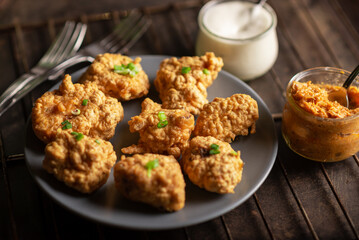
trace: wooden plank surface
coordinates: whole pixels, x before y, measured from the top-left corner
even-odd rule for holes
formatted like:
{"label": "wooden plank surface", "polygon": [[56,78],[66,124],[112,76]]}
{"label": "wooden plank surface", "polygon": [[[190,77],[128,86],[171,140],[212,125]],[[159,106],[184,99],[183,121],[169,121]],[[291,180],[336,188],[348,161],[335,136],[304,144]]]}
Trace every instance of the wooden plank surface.
{"label": "wooden plank surface", "polygon": [[[0,239],[177,239],[358,239],[359,225],[359,166],[353,157],[342,162],[327,164],[311,162],[296,155],[286,146],[281,136],[281,122],[277,121],[276,126],[279,141],[279,148],[277,160],[267,179],[257,192],[242,205],[220,217],[207,222],[184,228],[162,231],[135,231],[112,227],[93,222],[76,215],[55,203],[38,188],[26,168],[23,155],[25,121],[31,110],[32,102],[50,87],[51,83],[45,83],[16,105],[0,119],[0,132],[2,141],[0,145],[1,159],[0,192]],[[30,22],[28,13],[16,13],[18,23],[6,20],[20,5],[25,6],[25,0],[18,0],[11,4],[0,5],[0,13],[6,11],[1,7],[7,7],[9,13],[0,16],[0,21],[8,26],[6,31],[0,33],[0,70],[3,74],[0,83],[0,93],[18,76],[34,65],[46,50],[61,24],[55,24],[54,19],[69,16],[86,21],[91,17],[88,13],[113,12],[134,7],[142,7],[152,21],[150,29],[138,43],[129,51],[128,55],[151,54],[162,54],[180,56],[194,54],[195,41],[198,28],[196,21],[201,1],[167,1],[163,4],[157,0],[143,4],[138,0],[126,1],[120,7],[118,1],[105,0],[99,4],[88,5],[83,9],[78,8],[84,1],[71,2],[72,9],[63,15],[67,6],[59,2],[32,20],[42,23],[37,27],[25,27]],[[289,80],[294,74],[307,68],[326,65],[340,67],[350,70],[359,63],[359,33],[358,2],[351,0],[269,0],[269,4],[273,7],[278,16],[279,56],[272,70],[263,76],[248,83],[264,100],[272,113],[280,113],[285,103],[284,91]],[[90,22],[85,45],[108,34],[117,19]],[[58,14],[48,15],[56,10]],[[35,7],[31,5],[29,12]],[[39,0],[38,5],[45,1]]]}

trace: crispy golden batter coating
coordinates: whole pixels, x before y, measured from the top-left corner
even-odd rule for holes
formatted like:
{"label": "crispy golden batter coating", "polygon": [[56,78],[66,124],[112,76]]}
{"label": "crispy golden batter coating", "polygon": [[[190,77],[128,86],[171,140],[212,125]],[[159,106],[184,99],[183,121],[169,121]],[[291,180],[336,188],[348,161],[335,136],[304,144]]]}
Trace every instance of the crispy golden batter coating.
{"label": "crispy golden batter coating", "polygon": [[[102,91],[106,94],[110,96],[118,99],[121,101],[125,101],[137,98],[139,98],[148,94],[149,86],[150,86],[149,82],[148,77],[142,69],[140,63],[142,58],[137,58],[134,60],[126,56],[119,54],[112,54],[107,53],[98,55],[94,61],[87,70],[81,78],[80,82],[84,83],[89,82],[94,82],[98,87]],[[123,75],[114,71],[114,66],[116,65],[121,66],[122,64],[126,65],[130,63],[134,63],[137,67],[139,71],[137,74],[132,77],[129,74]]]}
{"label": "crispy golden batter coating", "polygon": [[59,181],[63,181],[66,185],[83,193],[90,193],[99,188],[106,183],[112,167],[115,163],[117,158],[112,145],[110,142],[85,136],[80,140],[76,140],[75,136],[71,134],[71,130],[59,132],[54,141],[48,144],[45,149],[45,158],[43,162],[43,168],[48,172],[56,177]]}
{"label": "crispy golden batter coating", "polygon": [[[168,109],[162,109],[160,104],[155,103],[151,99],[147,98],[142,103],[142,111],[140,115],[132,117],[129,123],[131,132],[139,132],[140,137],[138,145],[133,145],[122,149],[121,151],[126,154],[143,153],[149,153],[170,154],[177,158],[180,156],[181,152],[186,146],[190,137],[191,133],[194,128],[194,116],[188,112],[182,109],[176,109],[172,110]],[[169,124],[161,128],[157,125],[160,123],[159,112],[163,112]]]}
{"label": "crispy golden batter coating", "polygon": [[[47,92],[37,100],[32,111],[32,123],[34,132],[39,139],[47,143],[55,139],[56,133],[65,127],[64,121],[71,123],[73,131],[80,132],[86,135],[107,140],[111,138],[114,134],[115,128],[118,122],[122,120],[124,115],[122,105],[117,99],[106,96],[103,92],[99,90],[95,84],[90,83],[85,85],[81,84],[73,84],[69,75],[66,75],[58,90]],[[86,106],[82,105],[85,99],[89,100]]]}
{"label": "crispy golden batter coating", "polygon": [[[146,154],[142,155],[136,154],[130,157],[122,156],[120,161],[114,166],[114,176],[116,188],[126,197],[132,200],[146,203],[155,207],[169,211],[176,211],[182,209],[185,203],[185,184],[182,172],[179,164],[173,156],[169,156],[154,154]],[[154,159],[158,159],[158,166],[154,168],[148,173],[146,166],[150,161],[157,161]]]}
{"label": "crispy golden batter coating", "polygon": [[[156,88],[159,93],[164,108],[171,109],[184,109],[194,114],[198,114],[200,109],[208,102],[207,97],[207,92],[206,88],[209,87],[217,76],[223,65],[223,61],[220,57],[215,57],[214,53],[207,53],[203,56],[199,57],[183,57],[179,59],[173,57],[162,61],[160,68],[157,72],[156,78],[154,82]],[[187,73],[182,73],[182,67],[189,67],[192,69]]]}
{"label": "crispy golden batter coating", "polygon": [[212,136],[222,141],[230,142],[238,135],[248,135],[248,129],[251,128],[250,133],[255,133],[255,123],[259,116],[257,102],[247,94],[235,94],[230,97],[225,99],[223,98],[215,98],[212,102],[205,105],[200,113],[196,122],[196,126],[194,132],[193,132],[195,136]]}
{"label": "crispy golden batter coating", "polygon": [[[212,137],[203,137],[199,136],[192,139],[189,144],[183,155],[181,162],[184,171],[188,176],[192,183],[209,191],[222,194],[227,193],[234,193],[234,189],[241,180],[242,175],[243,163],[240,157],[240,151],[235,152],[231,147],[229,143],[221,141]],[[219,145],[218,154],[210,154],[211,146],[213,144]]]}

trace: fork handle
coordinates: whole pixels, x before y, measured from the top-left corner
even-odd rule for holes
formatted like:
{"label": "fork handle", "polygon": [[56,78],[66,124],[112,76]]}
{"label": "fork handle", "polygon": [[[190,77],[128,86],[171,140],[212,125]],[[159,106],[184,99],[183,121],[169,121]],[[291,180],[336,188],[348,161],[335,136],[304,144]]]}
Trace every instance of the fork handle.
{"label": "fork handle", "polygon": [[36,75],[32,73],[27,73],[22,75],[12,83],[0,97],[0,116],[9,108],[18,101],[14,100],[15,97],[21,90],[23,88],[32,81],[36,78]]}
{"label": "fork handle", "polygon": [[46,71],[46,76],[49,80],[53,80],[58,78],[57,77],[61,74],[58,73],[63,73],[63,71],[70,67],[71,67],[80,63],[87,62],[92,63],[94,59],[94,58],[90,56],[76,55],[64,61],[52,68],[47,72]]}
{"label": "fork handle", "polygon": [[43,74],[37,76],[37,75],[30,73],[25,74],[18,78],[0,97],[0,116],[5,113],[8,109],[21,99],[27,94],[40,84],[45,81],[51,76],[57,75],[59,71],[62,72],[68,68],[68,67],[73,66],[79,63],[86,62],[93,62],[94,58],[87,56],[79,56],[77,55],[59,64]]}

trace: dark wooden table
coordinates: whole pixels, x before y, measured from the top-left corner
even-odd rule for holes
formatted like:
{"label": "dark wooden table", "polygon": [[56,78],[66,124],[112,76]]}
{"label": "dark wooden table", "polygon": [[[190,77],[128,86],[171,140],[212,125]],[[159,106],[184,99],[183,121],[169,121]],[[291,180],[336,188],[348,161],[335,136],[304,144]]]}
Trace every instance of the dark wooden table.
{"label": "dark wooden table", "polygon": [[[185,228],[163,231],[135,231],[111,227],[87,220],[70,212],[57,204],[38,188],[27,169],[24,158],[24,132],[26,120],[31,112],[32,103],[52,85],[48,82],[40,86],[0,118],[0,239],[265,239],[358,239],[359,227],[359,162],[356,155],[342,162],[321,164],[304,159],[293,153],[283,141],[280,130],[281,120],[277,113],[281,113],[285,99],[283,93],[290,78],[296,73],[307,68],[319,66],[332,66],[352,70],[359,62],[359,0],[269,0],[269,4],[273,7],[278,16],[278,25],[277,29],[280,47],[278,60],[274,66],[266,75],[248,83],[264,100],[275,118],[279,142],[278,156],[270,175],[256,193],[242,205],[222,216],[207,222]],[[108,0],[104,1],[54,1],[50,4],[45,0],[30,1],[24,0],[1,0],[0,5],[0,92],[4,91],[11,82],[34,65],[44,53],[66,19],[71,18],[89,23],[89,29],[84,45],[106,35],[126,10],[139,7],[152,19],[152,24],[148,32],[128,53],[129,55],[142,54],[193,55],[195,38],[198,30],[196,18],[203,1],[151,1],[143,2],[139,0],[125,1]]]}

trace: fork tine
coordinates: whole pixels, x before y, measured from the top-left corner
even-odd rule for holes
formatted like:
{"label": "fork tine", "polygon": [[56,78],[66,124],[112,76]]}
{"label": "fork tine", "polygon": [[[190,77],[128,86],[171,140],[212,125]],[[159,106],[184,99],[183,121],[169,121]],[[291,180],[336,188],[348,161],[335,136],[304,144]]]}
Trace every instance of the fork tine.
{"label": "fork tine", "polygon": [[142,25],[141,24],[137,32],[135,32],[135,33],[123,47],[113,51],[116,52],[121,52],[121,53],[129,51],[127,50],[132,47],[142,35],[146,32],[148,28],[151,24],[152,23],[150,19],[144,18],[144,21]]}
{"label": "fork tine", "polygon": [[121,50],[121,52],[125,52],[127,48],[128,49],[144,34],[151,23],[152,22],[145,17],[146,16],[142,16],[140,20],[136,23],[136,25],[131,28],[128,32],[124,33],[121,35],[117,35],[115,40],[110,43],[109,44],[109,52],[117,52]]}
{"label": "fork tine", "polygon": [[141,14],[140,14],[136,11],[132,13],[126,18],[117,25],[111,34],[110,34],[102,40],[100,41],[100,45],[104,46],[106,50],[107,48],[108,50],[108,44],[117,38],[118,35],[122,35],[125,32],[127,32],[131,30],[134,25],[138,22],[141,17]]}
{"label": "fork tine", "polygon": [[70,41],[71,41],[75,31],[76,31],[77,27],[77,25],[76,24],[72,30],[73,31],[67,31],[63,40],[59,46],[52,55],[50,55],[47,62],[51,64],[53,64],[56,60],[56,59],[60,58],[67,46]]}
{"label": "fork tine", "polygon": [[69,32],[72,32],[75,26],[75,23],[71,21],[67,21],[63,29],[56,39],[53,43],[48,50],[41,59],[40,58],[39,64],[46,63],[50,57],[54,54],[61,45],[66,37],[67,37]]}
{"label": "fork tine", "polygon": [[86,34],[87,28],[87,24],[82,24],[81,29],[81,30],[75,43],[70,54],[72,56],[78,51],[81,46]]}
{"label": "fork tine", "polygon": [[56,59],[55,57],[53,60],[54,64],[55,63],[61,62],[67,58],[73,56],[73,53],[76,53],[79,47],[80,47],[83,40],[86,32],[87,26],[86,24],[78,23],[77,23],[76,27],[69,41],[61,53],[59,49],[60,56],[59,54]]}

